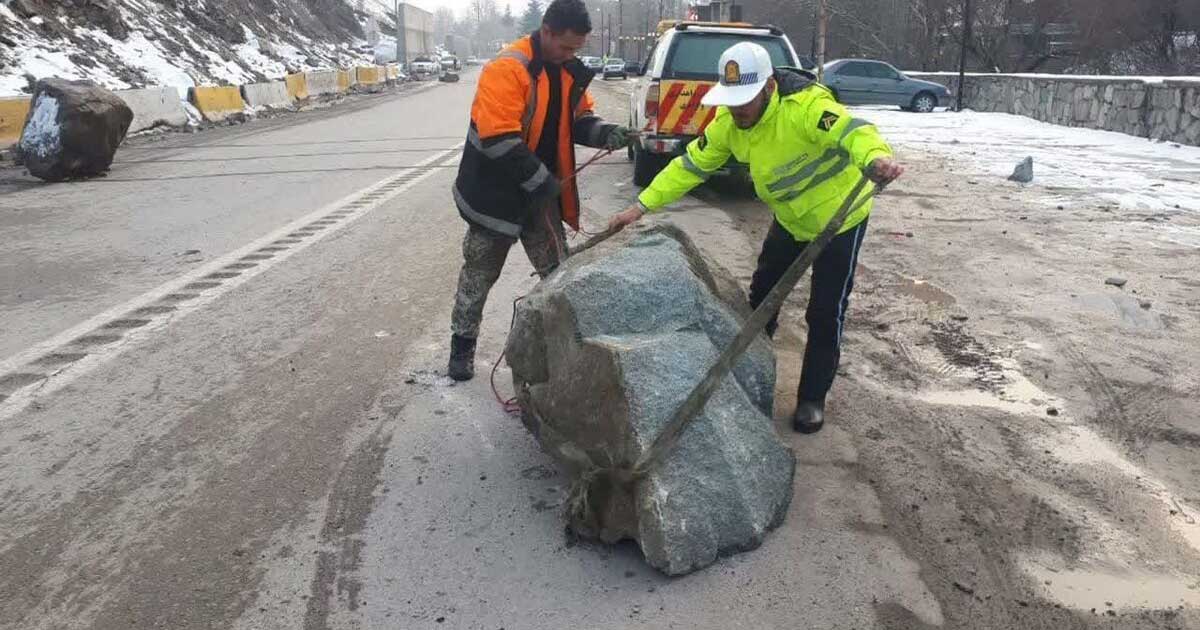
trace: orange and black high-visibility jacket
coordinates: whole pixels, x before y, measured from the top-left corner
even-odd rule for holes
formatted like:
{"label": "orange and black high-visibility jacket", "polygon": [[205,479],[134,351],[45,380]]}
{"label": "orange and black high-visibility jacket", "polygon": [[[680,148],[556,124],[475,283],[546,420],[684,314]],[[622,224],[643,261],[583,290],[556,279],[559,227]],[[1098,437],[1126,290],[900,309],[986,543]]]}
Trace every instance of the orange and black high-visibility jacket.
{"label": "orange and black high-visibility jacket", "polygon": [[[549,99],[549,82],[540,54],[539,35],[535,33],[511,44],[482,69],[472,107],[470,126],[454,190],[456,204],[463,218],[470,223],[510,237],[518,237],[524,226],[529,225],[540,206],[559,195],[562,220],[575,229],[579,227],[579,197],[572,175],[575,169],[574,144],[600,147],[614,126],[604,122],[593,113],[594,102],[586,90],[594,75],[577,58],[561,65],[562,109],[558,131],[544,129]],[[534,154],[543,133],[557,133],[557,173],[552,173]]]}

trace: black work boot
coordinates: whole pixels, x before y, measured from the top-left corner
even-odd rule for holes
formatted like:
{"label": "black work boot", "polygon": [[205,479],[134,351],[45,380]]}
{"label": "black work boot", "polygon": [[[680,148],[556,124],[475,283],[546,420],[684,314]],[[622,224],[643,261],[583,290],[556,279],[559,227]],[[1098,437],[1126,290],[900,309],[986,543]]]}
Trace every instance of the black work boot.
{"label": "black work boot", "polygon": [[457,335],[452,335],[451,342],[451,349],[447,373],[454,381],[467,381],[472,379],[474,375],[474,360],[476,345],[476,339],[464,337]]}
{"label": "black work boot", "polygon": [[798,405],[793,418],[793,427],[795,431],[804,434],[812,434],[817,432],[822,428],[824,423],[823,415],[824,401],[807,401],[801,400]]}

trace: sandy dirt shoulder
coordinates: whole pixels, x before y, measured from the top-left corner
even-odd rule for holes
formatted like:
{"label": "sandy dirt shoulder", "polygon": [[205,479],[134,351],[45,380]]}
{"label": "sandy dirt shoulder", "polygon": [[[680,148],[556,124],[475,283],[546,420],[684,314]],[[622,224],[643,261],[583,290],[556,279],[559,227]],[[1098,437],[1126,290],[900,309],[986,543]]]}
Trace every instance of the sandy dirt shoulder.
{"label": "sandy dirt shoulder", "polygon": [[[827,462],[826,452],[844,439],[857,456],[837,464],[882,501],[886,523],[850,522],[845,526],[894,537],[921,566],[921,577],[942,604],[948,627],[1024,628],[1041,627],[1183,628],[1200,623],[1200,493],[1200,384],[1196,375],[1200,340],[1200,281],[1188,270],[1197,250],[1166,237],[1165,222],[1176,232],[1200,229],[1196,213],[1123,209],[1088,191],[1054,190],[1064,205],[1048,205],[1037,182],[1027,188],[980,171],[965,149],[960,157],[896,143],[897,153],[910,172],[878,202],[863,251],[847,323],[842,370],[829,404],[831,431],[793,442],[802,462]],[[763,204],[713,188],[699,191],[673,214],[724,246],[710,247],[745,285],[770,217]],[[794,405],[803,341],[804,284],[785,308],[783,335],[776,343],[780,373],[776,416],[781,432]],[[635,191],[625,173],[585,202],[600,216],[614,210]],[[596,87],[602,113],[617,121],[626,115],[628,86],[614,82]],[[926,627],[904,606],[882,605],[876,613],[888,628]],[[697,220],[705,208],[718,208],[729,221]],[[614,156],[596,169],[626,170]],[[742,236],[740,248],[731,235],[711,236],[731,227]],[[1123,288],[1105,283],[1109,278],[1125,280]]]}

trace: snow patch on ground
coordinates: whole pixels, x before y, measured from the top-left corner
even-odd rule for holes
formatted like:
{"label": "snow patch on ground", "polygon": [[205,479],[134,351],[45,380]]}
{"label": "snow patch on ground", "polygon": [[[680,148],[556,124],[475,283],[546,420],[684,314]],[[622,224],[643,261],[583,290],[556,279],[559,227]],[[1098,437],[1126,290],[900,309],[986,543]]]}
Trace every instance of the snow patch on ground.
{"label": "snow patch on ground", "polygon": [[[1100,199],[1122,209],[1159,212],[1167,217],[1178,212],[1200,212],[1200,147],[1153,141],[1115,132],[1059,126],[1011,114],[941,111],[925,115],[883,108],[855,107],[856,114],[876,124],[886,139],[907,148],[941,154],[967,167],[963,175],[1007,179],[1017,163],[1030,155],[1034,160],[1034,181],[1027,186],[1039,192],[1040,201],[1048,207],[1076,204],[1084,192],[1085,198]],[[1174,234],[1183,241],[1200,247],[1200,234]],[[1162,233],[1171,233],[1174,227],[1163,223]]]}
{"label": "snow patch on ground", "polygon": [[[241,24],[244,43],[232,44],[193,24],[178,10],[134,0],[110,0],[129,25],[129,36],[121,41],[99,27],[82,21],[72,22],[64,17],[47,25],[41,17],[21,18],[0,0],[0,33],[17,45],[0,47],[0,97],[29,94],[28,74],[37,79],[54,76],[67,79],[87,79],[112,90],[160,86],[176,87],[183,95],[193,85],[240,84],[280,79],[287,73],[371,64],[372,54],[359,51],[363,42],[352,37],[347,41],[316,41],[285,21],[270,25],[256,21]],[[45,28],[60,23],[69,30]]]}
{"label": "snow patch on ground", "polygon": [[21,152],[30,155],[34,155],[44,158],[57,151],[61,146],[61,127],[58,121],[59,103],[54,97],[43,95],[37,101],[34,106],[21,138],[20,143]]}
{"label": "snow patch on ground", "polygon": [[[188,89],[196,85],[196,81],[186,69],[171,62],[164,51],[156,44],[150,41],[141,33],[131,33],[127,41],[123,42],[112,38],[102,31],[94,30],[86,30],[87,34],[108,45],[128,66],[141,69],[146,76],[148,84],[166,87],[175,87],[180,93],[182,98],[186,98]],[[76,33],[82,33],[86,29],[76,29]]]}
{"label": "snow patch on ground", "polygon": [[[973,73],[969,72],[964,75],[970,77],[1004,77],[1074,81],[1092,81],[1101,82],[1124,81],[1134,81],[1151,84],[1158,84],[1168,81],[1200,82],[1200,76],[1143,76],[1121,75],[1077,75],[1034,73]],[[948,71],[935,71],[931,72],[912,70],[904,73],[919,76],[957,77],[959,73]]]}
{"label": "snow patch on ground", "polygon": [[245,65],[264,76],[277,78],[282,77],[288,73],[287,67],[282,63],[263,54],[261,40],[244,25],[241,25],[247,42],[234,47],[235,52]]}

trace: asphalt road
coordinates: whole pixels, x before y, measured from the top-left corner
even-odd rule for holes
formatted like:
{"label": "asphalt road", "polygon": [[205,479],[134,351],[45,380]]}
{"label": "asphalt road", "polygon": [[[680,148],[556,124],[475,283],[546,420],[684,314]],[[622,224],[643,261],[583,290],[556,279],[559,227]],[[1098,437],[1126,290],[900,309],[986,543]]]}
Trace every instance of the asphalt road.
{"label": "asphalt road", "polygon": [[[473,628],[486,629],[635,628],[1195,628],[1196,585],[1176,578],[1196,569],[1195,550],[1180,542],[1193,529],[1171,529],[1162,518],[1137,521],[1147,541],[1129,553],[1159,561],[1144,577],[1161,598],[1096,605],[1039,588],[1069,571],[1054,564],[1044,576],[1022,564],[1027,552],[1061,551],[1050,539],[1069,518],[1047,503],[1041,519],[1027,518],[1026,491],[1005,486],[1004,442],[970,442],[981,416],[930,412],[916,402],[894,403],[908,438],[936,446],[923,432],[931,423],[982,449],[933,451],[877,438],[880,404],[897,394],[870,390],[839,403],[848,422],[806,440],[784,430],[790,385],[780,385],[779,430],[798,452],[797,495],[786,523],[760,548],[681,579],[667,579],[647,567],[632,544],[609,547],[566,537],[559,512],[567,481],[516,421],[498,409],[485,378],[455,386],[442,376],[463,226],[448,195],[475,82],[470,74],[459,84],[366,98],[333,108],[229,128],[130,143],[107,179],[50,186],[35,184],[12,169],[0,173],[0,358],[0,578],[0,628]],[[707,191],[684,203],[675,218],[744,281],[768,215],[760,205]],[[512,300],[533,286],[528,263],[514,253],[487,310],[478,366],[485,377],[502,347]],[[583,180],[585,221],[594,228],[633,197],[629,167],[621,155],[599,161]],[[882,330],[889,276],[867,270],[863,302],[877,308],[853,329],[847,380],[866,379],[873,359],[890,365],[866,330]],[[1108,530],[1064,527],[1082,551],[1124,542]],[[796,375],[799,319],[787,318],[780,381]],[[603,113],[621,117],[624,87],[600,85]],[[1131,503],[1143,511],[1171,489],[1155,486]],[[1097,475],[1110,490],[1125,482]],[[1019,524],[1027,536],[1005,538]]]}

